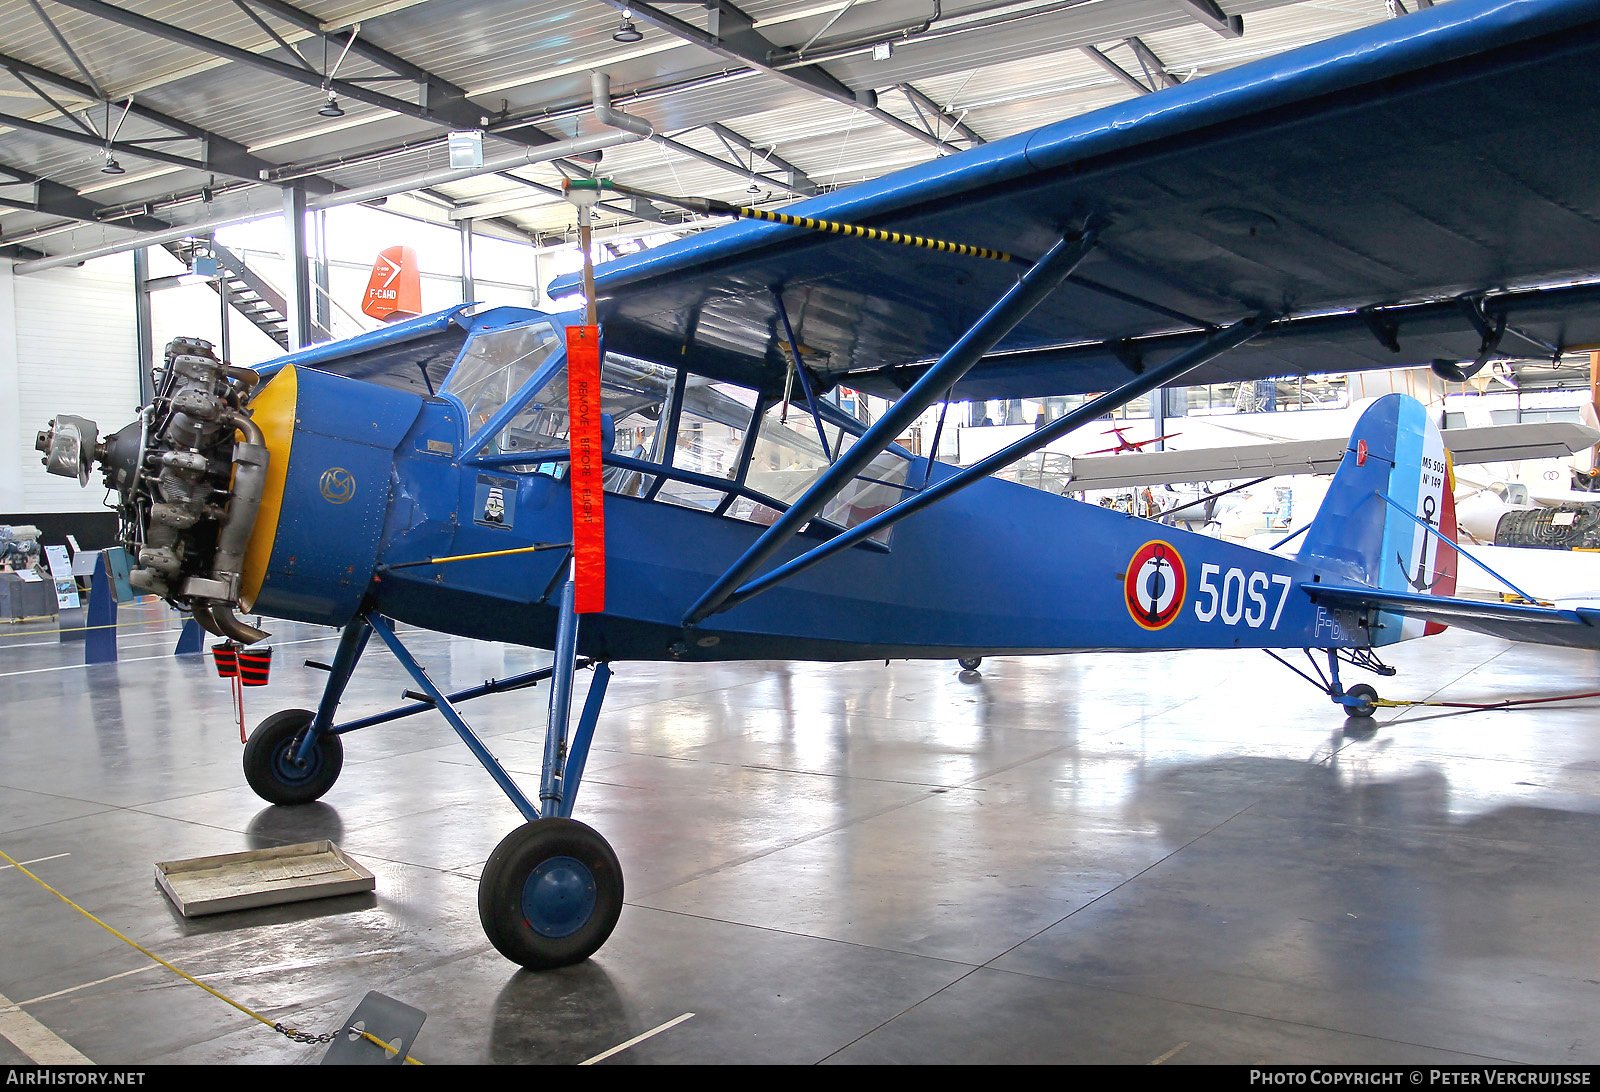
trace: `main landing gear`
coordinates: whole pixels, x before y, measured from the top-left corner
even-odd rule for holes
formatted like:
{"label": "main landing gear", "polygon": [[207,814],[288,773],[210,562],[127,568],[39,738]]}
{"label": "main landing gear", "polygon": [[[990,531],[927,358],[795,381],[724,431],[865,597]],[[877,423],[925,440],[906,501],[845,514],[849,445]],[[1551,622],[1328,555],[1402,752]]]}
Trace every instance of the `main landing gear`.
{"label": "main landing gear", "polygon": [[[260,797],[274,804],[303,804],[316,800],[331,788],[342,769],[342,734],[428,710],[442,714],[527,821],[504,838],[487,859],[479,885],[479,915],[487,937],[498,951],[522,967],[541,971],[582,961],[601,948],[617,924],[623,904],[623,875],[616,853],[601,835],[570,816],[611,672],[608,664],[577,660],[576,624],[570,579],[563,589],[555,662],[553,666],[447,695],[438,689],[386,620],[375,614],[359,616],[346,627],[332,665],[320,665],[331,673],[317,712],[291,708],[267,717],[250,736],[243,755],[247,782]],[[548,679],[553,681],[538,807],[529,800],[457,712],[454,703],[489,694],[529,687]],[[373,632],[389,647],[418,687],[405,695],[416,700],[386,712],[334,726],[333,716],[356,663]],[[575,730],[568,734],[573,675],[578,666],[594,667],[594,676]]]}
{"label": "main landing gear", "polygon": [[582,961],[598,949],[610,935],[619,918],[623,901],[623,877],[619,861],[609,844],[589,826],[565,817],[533,820],[511,832],[488,859],[480,882],[478,898],[480,919],[488,939],[507,959],[533,970],[553,968]]}
{"label": "main landing gear", "polygon": [[1350,664],[1386,677],[1396,675],[1396,669],[1382,662],[1371,649],[1333,649],[1321,650],[1327,655],[1328,669],[1326,675],[1317,663],[1312,649],[1305,650],[1316,678],[1299,669],[1272,650],[1264,650],[1270,656],[1324,692],[1333,702],[1341,707],[1347,719],[1370,720],[1382,703],[1377,690],[1369,684],[1359,683],[1345,689],[1340,682],[1339,665],[1341,658]]}

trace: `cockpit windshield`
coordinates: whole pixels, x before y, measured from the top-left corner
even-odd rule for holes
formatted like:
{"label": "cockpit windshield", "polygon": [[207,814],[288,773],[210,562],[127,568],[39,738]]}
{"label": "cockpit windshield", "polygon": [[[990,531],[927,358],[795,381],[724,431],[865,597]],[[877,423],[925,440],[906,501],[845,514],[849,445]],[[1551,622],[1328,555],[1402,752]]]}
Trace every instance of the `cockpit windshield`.
{"label": "cockpit windshield", "polygon": [[552,323],[540,322],[479,334],[471,339],[446,381],[443,392],[455,395],[467,409],[469,434],[481,427],[533,376],[560,344]]}

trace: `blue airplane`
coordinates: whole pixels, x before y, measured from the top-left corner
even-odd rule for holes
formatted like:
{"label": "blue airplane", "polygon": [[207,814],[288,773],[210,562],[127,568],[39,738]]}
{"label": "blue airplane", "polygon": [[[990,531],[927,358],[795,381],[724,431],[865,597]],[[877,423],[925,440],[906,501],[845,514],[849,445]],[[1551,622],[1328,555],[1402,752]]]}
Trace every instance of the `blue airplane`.
{"label": "blue airplane", "polygon": [[[1417,402],[1390,395],[1363,415],[1321,510],[1292,559],[1196,535],[989,476],[1062,435],[1165,386],[1427,363],[1456,380],[1502,356],[1548,356],[1600,342],[1600,178],[1592,168],[1600,117],[1600,5],[1592,0],[1455,0],[1378,25],[789,207],[785,216],[735,209],[746,221],[630,256],[599,268],[599,466],[576,438],[572,398],[595,404],[565,329],[587,327],[580,315],[459,307],[243,370],[194,340],[170,345],[153,402],[133,424],[101,440],[93,423],[61,414],[38,442],[50,469],[86,480],[97,461],[117,495],[136,585],[190,611],[211,632],[247,643],[266,636],[237,617],[243,611],[343,628],[318,709],[278,711],[252,732],[243,759],[251,788],[276,805],[315,801],[339,778],[345,734],[428,710],[444,716],[527,820],[490,855],[479,887],[482,924],[499,951],[530,969],[572,964],[599,949],[621,913],[622,869],[604,838],[570,816],[613,665],[635,660],[954,658],[1086,650],[1303,649],[1327,659],[1313,681],[1350,715],[1372,715],[1375,689],[1340,682],[1341,663],[1386,672],[1377,650],[1450,623],[1510,638],[1600,649],[1600,612],[1456,599],[1451,467],[1438,430]],[[1085,395],[1081,406],[965,470],[914,454],[895,442],[920,415],[950,400]],[[549,681],[551,714],[537,803],[516,786],[459,714],[462,701]],[[554,649],[552,667],[446,695],[403,643],[394,621],[468,637]],[[581,471],[604,481],[604,610],[576,613],[574,479]],[[415,701],[342,723],[337,708],[354,667],[374,633],[415,681]],[[843,386],[894,399],[878,421],[860,421],[833,393]],[[575,669],[594,671],[580,717],[569,725]]]}

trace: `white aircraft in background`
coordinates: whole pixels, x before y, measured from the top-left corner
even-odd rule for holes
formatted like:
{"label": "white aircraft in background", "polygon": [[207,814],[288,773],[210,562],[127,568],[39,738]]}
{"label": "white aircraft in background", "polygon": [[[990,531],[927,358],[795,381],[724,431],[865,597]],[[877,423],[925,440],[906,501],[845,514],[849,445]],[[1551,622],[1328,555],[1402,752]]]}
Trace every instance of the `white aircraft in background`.
{"label": "white aircraft in background", "polygon": [[[1509,512],[1538,510],[1536,502],[1600,504],[1600,494],[1551,487],[1535,490],[1517,477],[1570,477],[1573,453],[1584,463],[1600,438],[1600,429],[1580,422],[1546,422],[1449,429],[1442,433],[1457,473],[1457,518],[1468,553],[1517,588],[1540,601],[1600,600],[1600,554],[1553,548],[1494,546],[1496,524]],[[1295,550],[1291,536],[1314,518],[1331,475],[1348,446],[1348,439],[1332,438],[1181,451],[1141,452],[1071,459],[1062,469],[1065,490],[1091,493],[1124,490],[1159,492],[1180,484],[1247,481],[1238,491],[1204,496],[1185,511],[1159,505],[1172,515],[1161,517],[1262,549]],[[1506,585],[1469,560],[1458,565],[1458,594],[1497,598],[1508,591]],[[1554,535],[1589,518],[1600,520],[1600,508],[1594,515],[1557,511],[1551,514]]]}

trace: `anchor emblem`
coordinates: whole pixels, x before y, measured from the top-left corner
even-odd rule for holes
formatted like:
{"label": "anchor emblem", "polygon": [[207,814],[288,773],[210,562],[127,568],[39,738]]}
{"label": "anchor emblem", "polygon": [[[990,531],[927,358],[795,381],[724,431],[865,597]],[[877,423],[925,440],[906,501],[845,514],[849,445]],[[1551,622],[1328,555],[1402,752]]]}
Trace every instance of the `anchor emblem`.
{"label": "anchor emblem", "polygon": [[[1422,549],[1418,558],[1416,576],[1412,577],[1406,573],[1406,561],[1397,553],[1396,557],[1402,572],[1412,589],[1421,593],[1431,592],[1432,588],[1439,582],[1440,576],[1436,575],[1431,581],[1425,579],[1426,575],[1425,566],[1427,555],[1427,540],[1425,536]],[[1423,498],[1421,521],[1431,531],[1433,527],[1437,506],[1436,498],[1431,494]]]}

